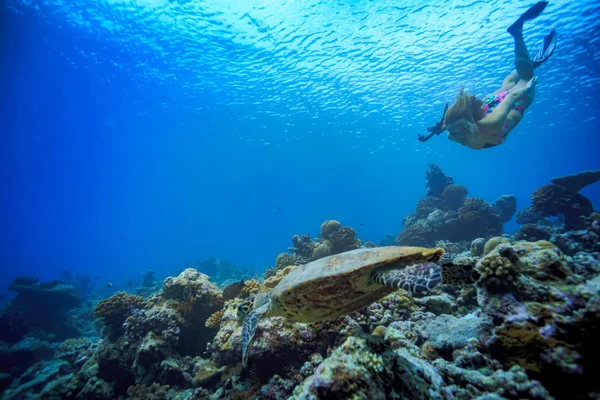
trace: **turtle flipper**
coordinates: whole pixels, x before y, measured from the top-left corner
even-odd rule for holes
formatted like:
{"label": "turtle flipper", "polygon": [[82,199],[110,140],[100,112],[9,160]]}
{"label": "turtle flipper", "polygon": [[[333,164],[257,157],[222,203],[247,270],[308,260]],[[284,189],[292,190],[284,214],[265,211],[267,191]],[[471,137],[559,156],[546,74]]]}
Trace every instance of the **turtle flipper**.
{"label": "turtle flipper", "polygon": [[425,262],[427,263],[417,264],[401,269],[394,269],[377,272],[372,276],[375,282],[385,286],[403,289],[409,292],[410,294],[415,293],[423,294],[439,284],[442,279],[442,267],[432,262]]}
{"label": "turtle flipper", "polygon": [[249,346],[253,338],[260,319],[269,309],[269,304],[265,304],[260,307],[250,312],[247,316],[244,322],[242,329],[242,364],[244,368],[246,367],[248,358],[248,354]]}
{"label": "turtle flipper", "polygon": [[478,280],[480,276],[478,272],[471,266],[467,265],[462,265],[450,264],[443,266],[442,277],[442,284],[446,285],[457,286],[469,285],[474,284]]}
{"label": "turtle flipper", "polygon": [[244,301],[238,305],[237,312],[238,320],[243,321],[249,313],[253,310],[254,306],[254,295],[243,300]]}

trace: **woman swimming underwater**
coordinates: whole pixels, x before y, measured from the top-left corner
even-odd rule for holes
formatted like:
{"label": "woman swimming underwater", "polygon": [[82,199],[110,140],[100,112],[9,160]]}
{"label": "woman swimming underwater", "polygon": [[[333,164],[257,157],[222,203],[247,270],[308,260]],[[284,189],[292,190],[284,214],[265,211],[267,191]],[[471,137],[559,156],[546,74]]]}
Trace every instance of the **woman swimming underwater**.
{"label": "woman swimming underwater", "polygon": [[538,67],[550,57],[556,47],[556,34],[554,30],[544,38],[542,45],[533,57],[530,56],[523,38],[523,22],[537,18],[549,3],[543,1],[535,4],[522,15],[506,30],[514,37],[515,47],[515,64],[516,70],[503,79],[502,87],[491,95],[481,100],[461,89],[456,101],[450,107],[446,106],[443,118],[434,126],[427,129],[431,133],[426,136],[419,135],[419,140],[424,142],[446,130],[450,140],[477,150],[493,147],[504,142],[510,132],[518,125],[527,109],[533,102],[537,79],[534,75],[534,69]]}

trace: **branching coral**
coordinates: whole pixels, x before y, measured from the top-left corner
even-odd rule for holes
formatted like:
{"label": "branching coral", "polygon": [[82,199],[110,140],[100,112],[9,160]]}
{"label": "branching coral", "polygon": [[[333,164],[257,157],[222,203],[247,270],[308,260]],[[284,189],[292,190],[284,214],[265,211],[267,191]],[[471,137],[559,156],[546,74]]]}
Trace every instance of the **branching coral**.
{"label": "branching coral", "polygon": [[477,264],[476,269],[480,274],[479,285],[488,288],[488,290],[503,290],[513,287],[520,273],[520,268],[519,259],[513,248],[508,245],[500,245],[492,252],[487,255]]}

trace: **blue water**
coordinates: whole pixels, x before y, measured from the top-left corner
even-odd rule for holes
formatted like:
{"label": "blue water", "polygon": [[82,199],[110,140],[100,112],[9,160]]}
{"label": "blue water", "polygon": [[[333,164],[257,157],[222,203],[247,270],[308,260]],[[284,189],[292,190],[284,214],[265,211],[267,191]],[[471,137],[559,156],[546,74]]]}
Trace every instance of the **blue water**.
{"label": "blue water", "polygon": [[[553,177],[599,168],[600,3],[596,1],[553,1],[540,17],[525,26],[526,41],[532,49],[551,28],[558,30],[558,47],[550,61],[536,72],[539,78],[535,103],[504,145],[478,152],[437,136],[424,145],[415,138],[438,120],[445,102],[452,102],[461,85],[481,97],[497,89],[512,67],[512,40],[505,29],[530,3],[507,1],[394,1],[376,2],[307,0],[163,1],[6,0],[1,11],[1,201],[0,296],[15,275],[36,275],[43,280],[57,278],[62,268],[98,277],[97,284],[134,278],[151,268],[162,278],[174,269],[214,255],[260,271],[273,264],[277,254],[290,246],[293,233],[318,234],[321,221],[334,218],[357,229],[360,239],[378,241],[401,230],[401,219],[414,209],[416,201],[425,194],[425,172],[429,163],[437,163],[472,195],[491,201],[503,194],[516,194],[520,208],[527,206],[532,192]],[[600,183],[581,192],[600,205]],[[512,221],[504,226],[508,232],[518,227]]]}

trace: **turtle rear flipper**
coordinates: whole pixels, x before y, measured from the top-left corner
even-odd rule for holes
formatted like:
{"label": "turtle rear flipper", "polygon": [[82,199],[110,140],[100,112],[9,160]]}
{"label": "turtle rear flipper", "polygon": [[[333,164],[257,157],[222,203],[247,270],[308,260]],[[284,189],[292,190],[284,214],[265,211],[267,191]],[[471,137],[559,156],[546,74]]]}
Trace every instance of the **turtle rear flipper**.
{"label": "turtle rear flipper", "polygon": [[269,309],[269,304],[265,304],[260,307],[250,312],[245,319],[242,329],[242,364],[245,369],[247,364],[248,356],[249,346],[253,338],[260,319]]}
{"label": "turtle rear flipper", "polygon": [[382,285],[407,290],[410,294],[415,293],[424,294],[441,282],[442,278],[442,267],[432,262],[428,262],[414,265],[401,269],[394,269],[377,272],[373,275],[373,280]]}
{"label": "turtle rear flipper", "polygon": [[469,265],[463,265],[449,264],[443,266],[442,277],[442,284],[447,285],[454,286],[458,286],[471,285],[477,282],[480,276],[480,275],[475,269],[475,268]]}

